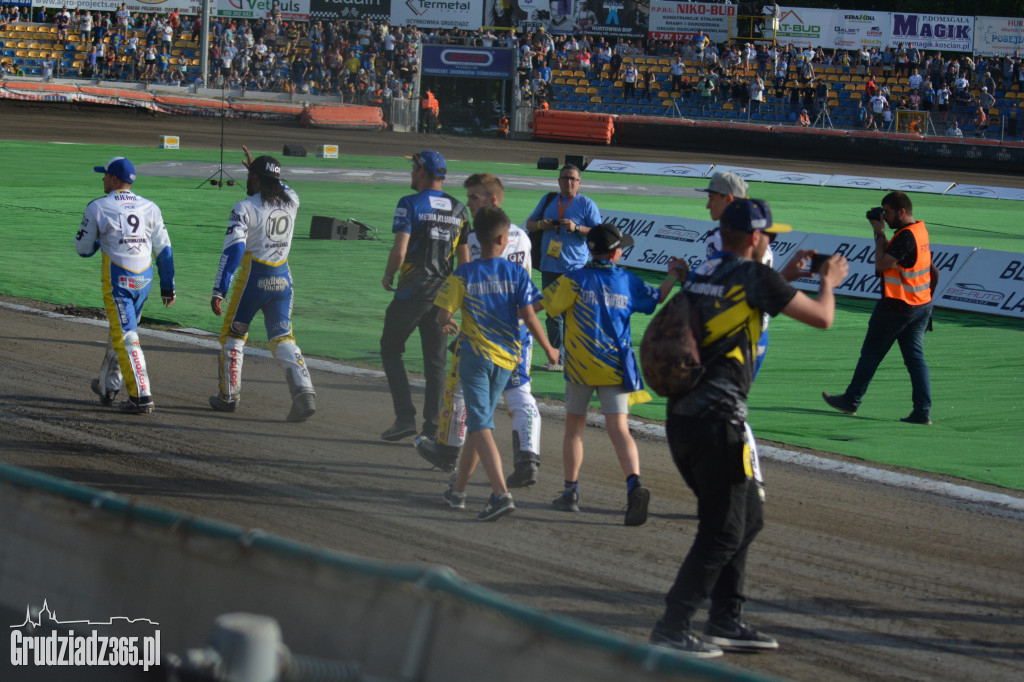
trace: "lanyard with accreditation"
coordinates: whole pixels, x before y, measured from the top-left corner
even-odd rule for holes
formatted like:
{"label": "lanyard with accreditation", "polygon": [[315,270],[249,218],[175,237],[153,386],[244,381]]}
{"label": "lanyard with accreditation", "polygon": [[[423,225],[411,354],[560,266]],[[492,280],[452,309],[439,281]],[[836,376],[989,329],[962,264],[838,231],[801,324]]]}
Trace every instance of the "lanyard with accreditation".
{"label": "lanyard with accreditation", "polygon": [[[562,242],[560,240],[553,237],[551,240],[547,251],[547,255],[552,258],[559,258],[562,246]],[[559,221],[561,221],[565,212],[570,204],[575,198],[575,196],[571,197],[563,205],[561,195],[558,198],[558,215]],[[557,234],[561,234],[561,228],[559,226]]]}

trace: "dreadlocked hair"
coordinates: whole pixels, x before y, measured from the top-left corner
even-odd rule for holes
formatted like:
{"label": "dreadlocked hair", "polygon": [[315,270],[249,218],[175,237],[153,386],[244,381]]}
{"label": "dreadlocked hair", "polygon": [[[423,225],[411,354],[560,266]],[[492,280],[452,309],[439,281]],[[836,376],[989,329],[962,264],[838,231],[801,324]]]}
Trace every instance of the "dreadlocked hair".
{"label": "dreadlocked hair", "polygon": [[260,195],[262,200],[265,205],[275,205],[288,206],[292,204],[292,200],[285,190],[284,186],[279,179],[270,177],[264,175],[259,177],[260,183]]}

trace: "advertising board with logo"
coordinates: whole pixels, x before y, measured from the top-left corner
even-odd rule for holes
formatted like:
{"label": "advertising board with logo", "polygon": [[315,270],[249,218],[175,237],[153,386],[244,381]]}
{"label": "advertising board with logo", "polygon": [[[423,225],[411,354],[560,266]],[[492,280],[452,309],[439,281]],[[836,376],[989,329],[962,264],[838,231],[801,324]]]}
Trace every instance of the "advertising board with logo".
{"label": "advertising board with logo", "polygon": [[825,182],[824,186],[863,189],[871,189],[891,191],[896,190],[907,192],[914,192],[940,194],[944,194],[953,187],[954,183],[947,181],[932,181],[897,179],[841,175],[834,175]]}
{"label": "advertising board with logo", "polygon": [[737,16],[737,6],[730,4],[673,1],[667,0],[651,0],[650,15],[649,38],[656,40],[690,40],[702,30],[715,43],[729,40],[729,18]]}
{"label": "advertising board with logo", "polygon": [[[855,238],[809,233],[798,247],[803,250],[814,249],[820,254],[840,254],[847,258],[849,269],[848,277],[835,289],[835,294],[863,298],[880,298],[882,291],[881,282],[875,271],[875,244],[871,238]],[[931,244],[933,263],[940,273],[940,283],[954,279],[976,249],[970,247]],[[808,291],[817,291],[819,284],[818,278],[799,278],[791,284],[796,288]],[[870,230],[865,222],[865,232]],[[781,270],[781,266],[777,263],[776,268]]]}
{"label": "advertising board with logo", "polygon": [[391,4],[391,25],[414,25],[421,28],[476,30],[481,26],[484,6],[483,0],[393,0]]}
{"label": "advertising board with logo", "polygon": [[856,12],[842,9],[833,11],[832,41],[830,46],[839,49],[858,49],[862,47],[876,47],[881,49],[889,43],[889,12]]}
{"label": "advertising board with logo", "polygon": [[970,185],[965,184],[963,185],[957,185],[945,193],[949,195],[960,196],[968,196],[982,198],[1002,199],[1024,201],[1024,189],[998,187],[992,186]]}
{"label": "advertising board with logo", "polygon": [[796,184],[816,186],[821,186],[833,176],[825,174],[805,173],[793,171],[781,171],[722,165],[715,165],[714,172],[732,172],[749,182],[756,181],[786,184]]}
{"label": "advertising board with logo", "polygon": [[[267,18],[272,8],[273,0],[216,0],[216,16],[233,17],[251,19]],[[289,21],[308,21],[310,17],[310,0],[278,0],[278,9],[280,10],[282,19]]]}
{"label": "advertising board with logo", "polygon": [[629,234],[634,240],[634,245],[624,249],[620,265],[659,272],[667,272],[667,264],[670,258],[684,259],[691,268],[705,260],[707,255],[707,240],[717,227],[717,223],[712,221],[618,211],[602,211],[603,220],[615,224],[625,234]]}
{"label": "advertising board with logo", "polygon": [[963,267],[952,277],[941,279],[935,302],[942,307],[1014,317],[1024,319],[1024,254],[978,249]]}
{"label": "advertising board with logo", "polygon": [[893,12],[890,16],[891,43],[913,43],[920,50],[944,50],[962,52],[971,52],[973,45],[974,16],[927,14],[908,14]]}
{"label": "advertising board with logo", "polygon": [[[201,0],[178,0],[126,1],[126,6],[129,11],[135,13],[169,13],[176,11],[185,15],[200,14],[202,6]],[[8,4],[58,9],[65,8],[72,12],[76,9],[92,11],[104,11],[113,13],[120,8],[121,0],[36,0],[35,2],[13,3],[1,3]]]}
{"label": "advertising board with logo", "polygon": [[1024,18],[990,17],[980,17],[975,17],[974,30],[974,52],[985,56],[994,55],[1006,56],[1013,55],[1016,50],[1024,49]]}
{"label": "advertising board with logo", "polygon": [[310,15],[312,19],[331,20],[338,19],[360,21],[367,19],[374,21],[385,21],[390,19],[391,0],[310,0]]}
{"label": "advertising board with logo", "polygon": [[588,164],[586,171],[648,175],[653,175],[673,177],[690,177],[701,178],[705,177],[710,173],[713,166],[709,164],[671,164],[647,162],[603,160],[595,159]]}
{"label": "advertising board with logo", "polygon": [[834,14],[833,9],[813,9],[797,7],[782,7],[779,27],[776,33],[776,39],[778,43],[815,47],[819,46],[832,47],[833,36]]}
{"label": "advertising board with logo", "polygon": [[422,55],[422,74],[430,76],[451,76],[496,79],[510,79],[514,72],[514,50],[510,48],[490,48],[450,45],[424,44]]}

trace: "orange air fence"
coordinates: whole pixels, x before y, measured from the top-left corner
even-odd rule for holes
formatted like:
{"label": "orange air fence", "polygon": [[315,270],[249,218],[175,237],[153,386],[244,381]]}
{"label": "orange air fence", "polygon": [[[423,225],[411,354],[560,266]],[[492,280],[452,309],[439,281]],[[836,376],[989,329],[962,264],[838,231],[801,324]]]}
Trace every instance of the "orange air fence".
{"label": "orange air fence", "polygon": [[611,144],[614,128],[612,115],[600,114],[544,110],[534,111],[533,126],[533,137],[538,139],[561,140],[602,144]]}

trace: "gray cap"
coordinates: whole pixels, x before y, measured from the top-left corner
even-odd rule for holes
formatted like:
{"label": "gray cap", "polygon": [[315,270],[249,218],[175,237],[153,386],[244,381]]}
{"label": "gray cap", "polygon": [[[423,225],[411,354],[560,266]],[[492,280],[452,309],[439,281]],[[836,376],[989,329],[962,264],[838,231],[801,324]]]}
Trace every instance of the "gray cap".
{"label": "gray cap", "polygon": [[746,181],[737,174],[730,172],[717,172],[712,175],[708,188],[700,191],[707,192],[712,192],[723,195],[731,195],[735,198],[746,198],[748,191],[748,185]]}

